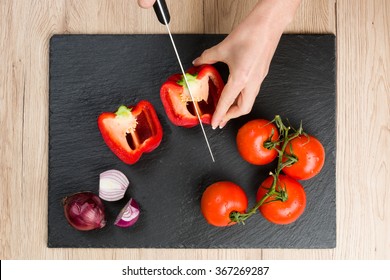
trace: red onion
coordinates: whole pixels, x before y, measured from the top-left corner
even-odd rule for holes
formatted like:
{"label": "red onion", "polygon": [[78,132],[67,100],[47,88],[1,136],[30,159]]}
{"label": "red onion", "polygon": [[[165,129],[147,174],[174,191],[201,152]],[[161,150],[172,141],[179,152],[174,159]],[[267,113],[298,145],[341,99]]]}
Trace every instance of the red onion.
{"label": "red onion", "polygon": [[117,226],[122,227],[129,227],[135,224],[137,221],[139,217],[140,211],[138,203],[132,198],[129,201],[121,211],[117,217],[114,224]]}
{"label": "red onion", "polygon": [[116,201],[122,199],[128,187],[129,182],[126,176],[121,172],[117,170],[112,169],[104,172],[100,174],[99,189],[99,197],[104,200],[109,201]]}
{"label": "red onion", "polygon": [[85,231],[91,230],[99,228],[103,228],[106,224],[104,206],[102,202],[99,197],[91,192],[80,192],[64,198],[63,201],[65,216],[71,226],[78,230]]}

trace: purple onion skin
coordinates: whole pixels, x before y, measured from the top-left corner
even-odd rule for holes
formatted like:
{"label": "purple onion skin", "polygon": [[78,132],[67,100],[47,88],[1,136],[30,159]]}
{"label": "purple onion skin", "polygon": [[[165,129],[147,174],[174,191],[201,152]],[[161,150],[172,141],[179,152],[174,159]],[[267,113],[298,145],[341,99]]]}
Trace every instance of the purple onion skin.
{"label": "purple onion skin", "polygon": [[[120,212],[116,219],[115,223],[114,223],[116,226],[125,228],[133,226],[137,221],[139,217],[140,213],[139,214],[140,209],[138,204],[132,197],[127,204],[123,208]],[[122,219],[123,215],[125,212],[130,206],[136,208],[138,212],[136,216],[134,217],[129,221]]]}
{"label": "purple onion skin", "polygon": [[76,229],[82,231],[87,231],[102,228],[106,225],[106,221],[104,208],[104,204],[98,196],[91,192],[79,192],[67,197],[63,198],[63,204],[65,216],[70,225]]}

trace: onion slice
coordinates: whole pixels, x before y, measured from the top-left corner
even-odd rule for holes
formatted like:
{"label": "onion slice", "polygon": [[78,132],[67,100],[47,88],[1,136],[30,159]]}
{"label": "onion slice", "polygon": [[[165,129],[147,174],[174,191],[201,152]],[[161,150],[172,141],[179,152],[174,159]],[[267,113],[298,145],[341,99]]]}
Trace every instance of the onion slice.
{"label": "onion slice", "polygon": [[120,171],[113,169],[112,170],[108,170],[100,174],[99,189],[99,197],[106,201],[117,201],[123,198],[127,189],[129,185],[129,181],[125,175]]}
{"label": "onion slice", "polygon": [[117,226],[122,227],[129,227],[135,224],[139,218],[140,210],[138,203],[132,198],[129,201],[121,211],[117,217],[114,224]]}

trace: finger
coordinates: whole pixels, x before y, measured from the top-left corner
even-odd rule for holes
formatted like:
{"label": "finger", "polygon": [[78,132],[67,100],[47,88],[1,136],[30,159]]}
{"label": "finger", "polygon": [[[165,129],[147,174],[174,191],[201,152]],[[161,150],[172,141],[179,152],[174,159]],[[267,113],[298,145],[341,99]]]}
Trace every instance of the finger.
{"label": "finger", "polygon": [[193,61],[193,65],[196,66],[198,66],[204,64],[213,64],[219,61],[219,56],[217,46],[214,46],[213,48],[207,49],[197,58]]}
{"label": "finger", "polygon": [[219,128],[221,129],[226,126],[226,125],[228,121],[229,120],[225,121],[224,120],[220,123]]}
{"label": "finger", "polygon": [[237,98],[236,102],[229,108],[220,124],[220,128],[223,128],[229,120],[251,113],[252,108],[258,94],[259,90],[256,88],[255,90],[249,91],[245,89],[241,92]]}
{"label": "finger", "polygon": [[225,116],[220,126],[222,129],[223,127],[222,123],[225,124],[232,119],[237,118],[239,117],[250,113],[254,103],[255,98],[251,99],[245,99],[247,100],[243,101],[240,100],[245,98],[243,96],[239,96],[240,101],[230,107]]}
{"label": "finger", "polygon": [[138,0],[138,5],[142,8],[146,8],[144,9],[150,8],[152,7],[156,0]]}
{"label": "finger", "polygon": [[241,91],[243,87],[244,86],[240,83],[235,82],[230,76],[222,92],[214,113],[213,115],[211,124],[214,129],[219,126],[224,119],[226,113],[232,105],[235,102],[238,95]]}

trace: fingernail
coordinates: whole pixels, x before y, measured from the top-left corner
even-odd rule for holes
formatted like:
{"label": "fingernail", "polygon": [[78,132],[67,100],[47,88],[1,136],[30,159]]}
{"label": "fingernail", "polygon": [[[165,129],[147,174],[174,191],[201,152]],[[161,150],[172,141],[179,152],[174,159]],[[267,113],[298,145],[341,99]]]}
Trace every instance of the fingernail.
{"label": "fingernail", "polygon": [[196,60],[196,59],[192,61],[193,66],[194,65]]}
{"label": "fingernail", "polygon": [[224,128],[226,126],[227,122],[228,121],[222,121],[219,126],[220,129]]}
{"label": "fingernail", "polygon": [[213,130],[215,130],[218,126],[220,123],[221,122],[216,121],[212,121],[211,124]]}

